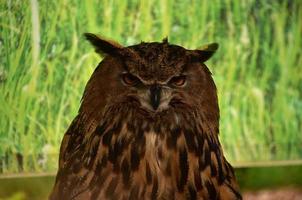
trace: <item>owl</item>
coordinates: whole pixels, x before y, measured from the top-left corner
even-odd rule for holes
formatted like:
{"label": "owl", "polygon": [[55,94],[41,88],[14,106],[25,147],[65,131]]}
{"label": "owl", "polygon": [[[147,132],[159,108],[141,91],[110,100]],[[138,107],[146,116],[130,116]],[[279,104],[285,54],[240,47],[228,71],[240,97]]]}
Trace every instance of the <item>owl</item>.
{"label": "owl", "polygon": [[87,32],[85,36],[94,47],[97,53],[101,54],[105,57],[96,68],[86,86],[78,113],[65,134],[60,148],[59,165],[56,181],[49,199],[54,200],[96,200],[100,199],[127,200],[139,200],[150,199],[154,200],[193,199],[211,200],[220,199],[242,199],[232,166],[226,161],[218,138],[219,128],[219,111],[216,87],[209,70],[204,62],[208,60],[218,48],[218,44],[213,43],[201,49],[189,50],[177,45],[170,44],[166,38],[161,42],[140,43],[136,45],[125,47],[117,43]]}

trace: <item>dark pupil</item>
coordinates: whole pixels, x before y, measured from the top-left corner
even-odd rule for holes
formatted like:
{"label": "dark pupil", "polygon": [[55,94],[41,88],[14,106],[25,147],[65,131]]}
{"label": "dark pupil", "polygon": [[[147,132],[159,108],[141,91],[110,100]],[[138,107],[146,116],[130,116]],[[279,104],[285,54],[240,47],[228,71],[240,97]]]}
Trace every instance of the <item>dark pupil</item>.
{"label": "dark pupil", "polygon": [[171,82],[176,85],[183,85],[185,82],[185,76],[180,76],[172,78]]}
{"label": "dark pupil", "polygon": [[124,82],[127,84],[134,84],[138,83],[139,79],[134,76],[130,74],[124,74],[123,77]]}

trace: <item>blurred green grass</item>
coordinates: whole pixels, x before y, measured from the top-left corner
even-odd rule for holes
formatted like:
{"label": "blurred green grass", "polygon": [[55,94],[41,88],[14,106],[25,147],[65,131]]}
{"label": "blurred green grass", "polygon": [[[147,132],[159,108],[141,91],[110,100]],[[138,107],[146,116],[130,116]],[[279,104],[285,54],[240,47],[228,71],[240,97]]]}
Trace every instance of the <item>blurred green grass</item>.
{"label": "blurred green grass", "polygon": [[159,41],[167,35],[170,42],[190,48],[196,48],[212,41],[220,43],[220,48],[216,55],[207,63],[213,73],[218,89],[221,113],[220,137],[227,157],[231,162],[274,160],[290,160],[302,158],[302,58],[301,54],[302,40],[302,0],[284,1],[272,1],[248,0],[244,1],[218,0],[209,1],[201,0],[180,1],[164,0],[139,0],[120,1],[104,0],[100,1],[78,0],[42,1],[32,0],[0,0],[0,152],[0,173],[53,171],[57,168],[57,157],[61,138],[79,108],[81,96],[86,83],[100,59],[93,51],[92,47],[81,37],[84,32],[98,33],[128,46],[142,41]]}

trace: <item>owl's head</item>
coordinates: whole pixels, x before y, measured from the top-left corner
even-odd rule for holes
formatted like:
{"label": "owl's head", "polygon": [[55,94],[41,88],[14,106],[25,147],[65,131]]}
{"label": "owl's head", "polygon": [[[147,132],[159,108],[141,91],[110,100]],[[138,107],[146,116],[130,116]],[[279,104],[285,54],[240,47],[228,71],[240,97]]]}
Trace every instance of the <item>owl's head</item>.
{"label": "owl's head", "polygon": [[216,87],[211,77],[211,73],[203,63],[209,59],[218,48],[218,43],[213,43],[200,49],[190,50],[184,48],[180,46],[169,44],[166,38],[162,42],[142,43],[136,45],[125,47],[113,41],[107,40],[90,33],[86,33],[85,36],[95,48],[96,52],[106,56],[105,57],[93,74],[86,87],[81,110],[89,110],[93,113],[101,113],[107,105],[111,105],[127,103],[127,105],[136,106],[148,113],[159,113],[181,106],[199,109],[207,115],[218,114],[218,108],[216,92]]}

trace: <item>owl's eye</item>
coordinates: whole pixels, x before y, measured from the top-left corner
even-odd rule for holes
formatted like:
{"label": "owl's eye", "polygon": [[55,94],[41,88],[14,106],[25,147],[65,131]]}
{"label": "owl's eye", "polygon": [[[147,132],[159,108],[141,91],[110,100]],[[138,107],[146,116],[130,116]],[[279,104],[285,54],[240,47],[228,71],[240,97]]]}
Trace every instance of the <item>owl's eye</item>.
{"label": "owl's eye", "polygon": [[169,84],[173,85],[174,86],[180,87],[185,85],[186,81],[186,76],[182,75],[178,76],[176,76],[172,78],[169,82]]}
{"label": "owl's eye", "polygon": [[122,75],[122,79],[125,84],[131,86],[138,85],[136,84],[140,83],[140,80],[135,76],[129,73],[125,73],[123,74]]}

